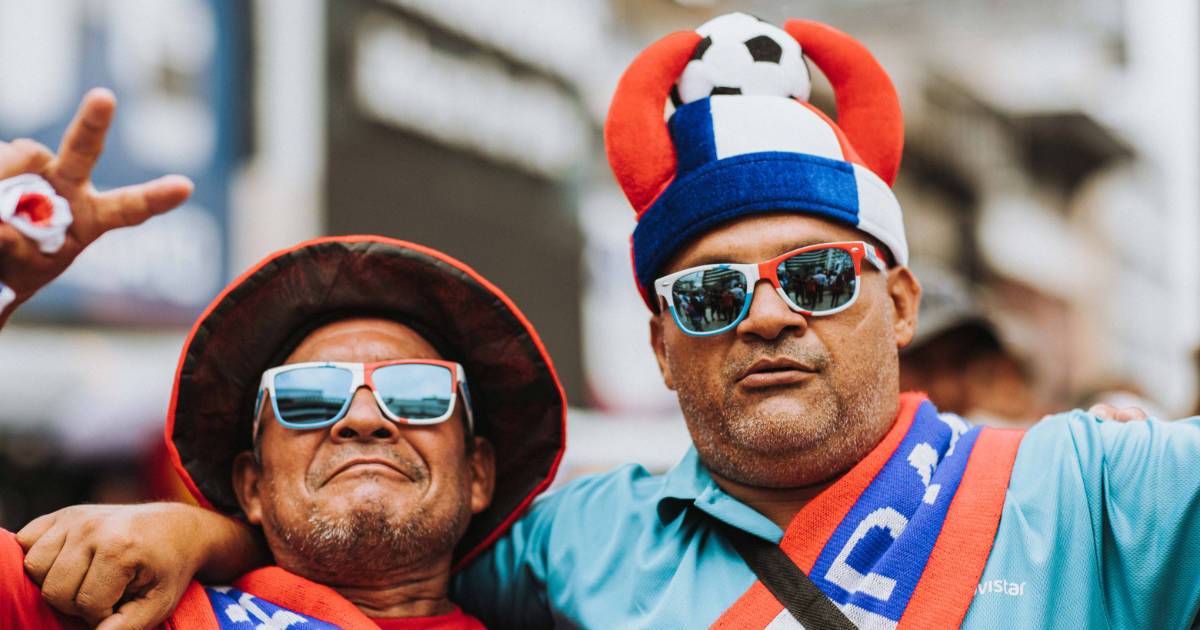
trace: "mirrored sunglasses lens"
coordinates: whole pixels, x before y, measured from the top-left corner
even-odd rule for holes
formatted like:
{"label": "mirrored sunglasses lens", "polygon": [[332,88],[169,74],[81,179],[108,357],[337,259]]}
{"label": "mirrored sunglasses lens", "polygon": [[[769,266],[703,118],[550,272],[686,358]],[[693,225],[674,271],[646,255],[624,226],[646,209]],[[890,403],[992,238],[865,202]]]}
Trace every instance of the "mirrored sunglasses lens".
{"label": "mirrored sunglasses lens", "polygon": [[739,317],[747,298],[747,281],[744,273],[725,267],[716,267],[688,274],[676,280],[672,288],[673,304],[678,322],[687,332],[704,333],[725,329]]}
{"label": "mirrored sunglasses lens", "polygon": [[373,374],[373,381],[377,392],[389,410],[398,417],[413,420],[428,420],[445,415],[450,408],[455,392],[452,370],[441,366],[417,364],[399,364],[378,368]]}
{"label": "mirrored sunglasses lens", "polygon": [[796,306],[814,313],[830,311],[846,304],[855,293],[858,280],[855,273],[853,259],[847,249],[831,248],[800,253],[781,262],[777,269],[780,285],[786,295]]}
{"label": "mirrored sunglasses lens", "polygon": [[277,374],[274,381],[276,399],[275,405],[282,419],[290,423],[301,425],[316,425],[335,418],[346,404],[353,379],[352,373],[348,370],[336,367],[323,366],[293,369]]}

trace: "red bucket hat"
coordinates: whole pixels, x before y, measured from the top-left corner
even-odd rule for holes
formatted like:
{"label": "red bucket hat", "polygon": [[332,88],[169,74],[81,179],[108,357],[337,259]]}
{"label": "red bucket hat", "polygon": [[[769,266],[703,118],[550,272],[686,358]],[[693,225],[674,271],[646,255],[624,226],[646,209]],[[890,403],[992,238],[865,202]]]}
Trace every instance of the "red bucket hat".
{"label": "red bucket hat", "polygon": [[186,342],[178,366],[165,429],[166,444],[173,464],[191,493],[204,506],[232,515],[241,514],[230,479],[235,455],[252,448],[251,429],[254,402],[262,372],[283,360],[308,333],[324,324],[349,316],[379,316],[402,322],[426,337],[446,358],[463,364],[471,388],[477,433],[493,442],[496,455],[496,488],[490,508],[474,517],[456,552],[456,566],[461,566],[493,542],[552,481],[565,446],[566,399],[551,362],[532,325],[504,293],[462,262],[434,250],[408,242],[376,236],[348,236],[317,239],[272,254],[231,283],[200,316]]}

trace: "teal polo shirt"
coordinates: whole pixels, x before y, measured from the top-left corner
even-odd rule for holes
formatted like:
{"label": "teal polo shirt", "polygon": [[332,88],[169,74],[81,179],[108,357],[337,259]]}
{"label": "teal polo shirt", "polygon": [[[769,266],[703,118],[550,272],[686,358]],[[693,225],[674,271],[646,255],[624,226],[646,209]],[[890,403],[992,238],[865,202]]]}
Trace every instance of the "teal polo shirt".
{"label": "teal polo shirt", "polygon": [[[967,628],[1027,627],[1124,628],[1196,628],[1200,593],[1200,417],[1180,421],[1104,422],[1079,411],[1049,417],[1028,431],[1017,453],[994,544],[962,627]],[[580,479],[538,500],[499,542],[456,577],[454,599],[491,628],[707,628],[757,580],[713,522],[714,518],[777,544],[784,532],[767,518],[719,489],[692,449],[666,475],[651,475],[641,466],[629,465],[604,474]]]}

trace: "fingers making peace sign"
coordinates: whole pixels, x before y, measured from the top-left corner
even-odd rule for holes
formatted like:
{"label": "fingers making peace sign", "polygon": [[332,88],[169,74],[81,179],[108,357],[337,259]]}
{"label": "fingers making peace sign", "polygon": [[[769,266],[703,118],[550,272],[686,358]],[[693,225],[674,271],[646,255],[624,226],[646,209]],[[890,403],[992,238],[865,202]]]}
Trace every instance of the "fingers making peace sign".
{"label": "fingers making peace sign", "polygon": [[35,241],[18,231],[13,225],[0,222],[0,284],[8,287],[16,295],[13,304],[6,308],[0,307],[0,327],[14,309],[63,272],[86,247],[110,230],[137,225],[154,216],[176,207],[188,198],[193,188],[192,181],[180,175],[170,175],[147,182],[104,192],[97,191],[91,180],[91,173],[103,150],[104,142],[116,108],[115,96],[106,89],[96,88],[86,94],[66,131],[56,154],[34,140],[22,139],[0,143],[0,181],[24,174],[39,175],[47,181],[58,195],[67,201],[74,218],[66,233],[64,245],[54,253],[44,253]]}

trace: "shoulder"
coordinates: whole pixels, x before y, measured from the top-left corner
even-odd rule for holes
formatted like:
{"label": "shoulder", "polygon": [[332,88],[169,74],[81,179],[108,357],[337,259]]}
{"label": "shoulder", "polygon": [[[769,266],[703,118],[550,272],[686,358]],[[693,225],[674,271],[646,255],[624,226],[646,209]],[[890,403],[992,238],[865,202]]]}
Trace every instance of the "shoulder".
{"label": "shoulder", "polygon": [[1062,500],[1077,504],[1081,501],[1094,505],[1153,508],[1153,512],[1168,512],[1181,518],[1189,515],[1185,507],[1200,497],[1200,476],[1193,471],[1200,458],[1200,417],[1174,421],[1149,420],[1124,422],[1106,421],[1077,410],[1047,417],[1029,430],[1021,444],[1010,484],[1010,493],[1037,502]]}
{"label": "shoulder", "polygon": [[1045,457],[1073,460],[1083,465],[1101,465],[1114,468],[1153,466],[1177,458],[1196,458],[1200,451],[1200,416],[1171,422],[1155,419],[1125,422],[1107,421],[1078,410],[1047,417],[1030,429],[1023,442],[1021,449]]}
{"label": "shoulder", "polygon": [[513,538],[550,543],[554,540],[565,542],[580,536],[593,540],[604,531],[620,537],[623,529],[646,524],[649,516],[657,514],[656,509],[664,488],[664,476],[652,474],[639,464],[628,464],[607,472],[585,476],[571,481],[535,500],[527,513],[517,522],[511,534]]}
{"label": "shoulder", "polygon": [[653,505],[663,488],[664,479],[663,475],[653,475],[639,464],[628,464],[607,472],[584,476],[569,482],[535,501],[532,509],[541,511],[558,510],[564,506],[594,508],[609,508],[624,512],[642,505]]}
{"label": "shoulder", "polygon": [[39,588],[24,572],[24,554],[13,533],[0,528],[0,627],[9,628],[84,628],[83,622],[75,622],[57,614],[41,597]]}

